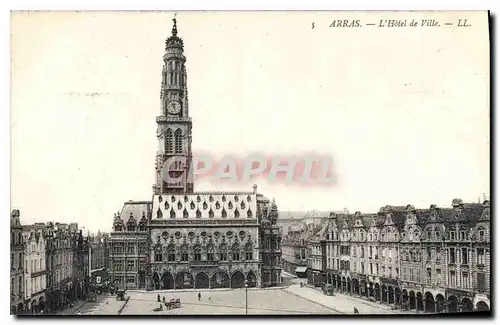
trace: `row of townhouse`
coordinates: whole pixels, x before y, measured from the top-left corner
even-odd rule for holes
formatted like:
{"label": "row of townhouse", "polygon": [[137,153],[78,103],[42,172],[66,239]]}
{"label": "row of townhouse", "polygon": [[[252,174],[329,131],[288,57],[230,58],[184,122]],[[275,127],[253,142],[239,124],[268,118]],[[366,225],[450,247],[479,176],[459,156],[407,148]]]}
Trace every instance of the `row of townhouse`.
{"label": "row of townhouse", "polygon": [[85,272],[85,266],[88,262],[88,251],[86,242],[76,223],[67,224],[57,223],[36,223],[32,225],[22,225],[20,221],[20,212],[16,209],[11,212],[10,222],[11,234],[11,261],[10,270],[11,314],[34,314],[52,312],[62,309],[72,300],[83,299],[88,291],[88,278]]}
{"label": "row of townhouse", "polygon": [[341,292],[392,305],[396,308],[430,313],[490,310],[490,204],[488,200],[482,203],[464,203],[459,199],[454,199],[450,208],[439,208],[433,205],[428,209],[416,209],[412,206],[383,206],[377,214],[339,214],[333,213],[326,219],[321,228],[307,239],[308,257],[308,284],[323,288],[326,293]]}

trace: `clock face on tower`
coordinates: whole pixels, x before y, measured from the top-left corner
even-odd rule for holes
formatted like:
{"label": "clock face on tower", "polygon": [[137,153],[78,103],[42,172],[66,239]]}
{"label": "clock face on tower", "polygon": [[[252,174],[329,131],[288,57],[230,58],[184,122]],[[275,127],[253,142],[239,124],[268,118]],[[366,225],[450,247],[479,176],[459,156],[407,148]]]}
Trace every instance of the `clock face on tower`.
{"label": "clock face on tower", "polygon": [[169,113],[175,115],[179,114],[180,110],[180,106],[179,102],[175,101],[171,101],[171,103],[170,101],[167,108],[168,112]]}

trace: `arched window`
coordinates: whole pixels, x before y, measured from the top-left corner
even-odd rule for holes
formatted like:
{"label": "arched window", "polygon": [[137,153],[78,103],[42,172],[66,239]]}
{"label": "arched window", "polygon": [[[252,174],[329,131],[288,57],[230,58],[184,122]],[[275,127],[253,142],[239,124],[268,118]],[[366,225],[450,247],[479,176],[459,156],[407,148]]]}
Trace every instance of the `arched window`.
{"label": "arched window", "polygon": [[174,83],[173,81],[174,85],[176,85],[178,84],[178,73],[176,72],[174,72]]}
{"label": "arched window", "polygon": [[245,260],[249,261],[252,260],[253,260],[253,249],[251,244],[247,244],[245,247]]}
{"label": "arched window", "polygon": [[154,257],[155,262],[161,262],[162,260],[162,254],[161,245],[157,245],[155,248],[155,259]]}
{"label": "arched window", "polygon": [[247,212],[247,217],[250,218],[253,216],[252,211],[249,209]]}
{"label": "arched window", "polygon": [[485,238],[485,233],[484,228],[480,227],[482,228],[478,228],[478,237],[480,238],[477,238],[481,241],[483,241]]}
{"label": "arched window", "polygon": [[227,246],[225,244],[221,244],[219,247],[219,260],[222,261],[226,261],[227,259]]}
{"label": "arched window", "polygon": [[213,261],[214,259],[214,249],[213,245],[209,244],[211,245],[208,245],[207,250],[207,261]]}
{"label": "arched window", "polygon": [[201,247],[198,245],[197,244],[194,248],[194,260],[197,261],[201,261]]}
{"label": "arched window", "polygon": [[239,246],[238,244],[234,244],[232,247],[232,260],[235,261],[239,261],[240,259],[240,253]]}
{"label": "arched window", "polygon": [[176,256],[175,247],[172,245],[170,245],[167,250],[167,259],[169,262],[173,262],[176,261]]}
{"label": "arched window", "polygon": [[173,72],[170,72],[169,75],[170,83],[172,86],[173,82]]}
{"label": "arched window", "polygon": [[173,138],[172,131],[171,129],[167,129],[166,136],[166,152],[169,153],[173,153]]}
{"label": "arched window", "polygon": [[178,128],[175,132],[175,153],[182,153],[182,131],[179,129]]}
{"label": "arched window", "polygon": [[184,244],[181,248],[181,261],[185,261],[184,262],[189,260],[188,247],[185,245]]}

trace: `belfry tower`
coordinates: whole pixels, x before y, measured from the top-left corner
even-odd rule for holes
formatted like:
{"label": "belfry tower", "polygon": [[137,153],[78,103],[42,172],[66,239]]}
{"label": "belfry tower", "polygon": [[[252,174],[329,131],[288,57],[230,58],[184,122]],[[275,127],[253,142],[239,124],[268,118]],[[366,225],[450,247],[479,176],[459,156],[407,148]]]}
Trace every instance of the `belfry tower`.
{"label": "belfry tower", "polygon": [[177,36],[177,23],[174,17],[173,22],[172,34],[166,41],[165,53],[163,59],[162,79],[160,96],[161,102],[161,115],[156,117],[157,127],[158,150],[156,156],[155,170],[156,174],[156,183],[153,187],[154,194],[175,193],[193,193],[193,187],[191,143],[192,139],[192,122],[189,116],[187,82],[187,77],[185,65],[186,59],[183,53],[183,40]]}

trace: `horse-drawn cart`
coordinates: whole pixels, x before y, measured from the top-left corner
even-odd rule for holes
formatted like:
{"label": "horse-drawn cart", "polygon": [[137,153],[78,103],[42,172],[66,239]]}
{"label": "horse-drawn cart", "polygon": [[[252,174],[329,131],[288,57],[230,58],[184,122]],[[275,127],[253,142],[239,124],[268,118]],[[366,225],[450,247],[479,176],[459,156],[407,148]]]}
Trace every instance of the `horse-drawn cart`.
{"label": "horse-drawn cart", "polygon": [[171,298],[169,302],[165,302],[165,304],[168,310],[175,308],[181,308],[181,303],[180,298]]}
{"label": "horse-drawn cart", "polygon": [[97,297],[96,293],[91,291],[88,296],[87,299],[88,302],[95,302],[97,301]]}

